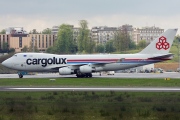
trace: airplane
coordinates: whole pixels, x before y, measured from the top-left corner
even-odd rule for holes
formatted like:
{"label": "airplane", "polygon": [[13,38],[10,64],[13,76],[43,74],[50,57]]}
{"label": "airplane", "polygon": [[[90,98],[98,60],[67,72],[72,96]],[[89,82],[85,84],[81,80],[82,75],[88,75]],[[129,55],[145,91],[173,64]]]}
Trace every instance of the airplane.
{"label": "airplane", "polygon": [[23,78],[23,73],[22,75],[21,71],[34,72],[59,72],[60,75],[67,75],[76,74],[77,77],[81,78],[86,77],[90,77],[91,79],[93,71],[94,72],[109,71],[114,71],[132,68],[145,65],[164,61],[169,60],[173,58],[173,54],[168,52],[170,49],[178,29],[169,29],[163,33],[158,37],[151,42],[147,47],[138,53],[132,54],[107,54],[75,55],[62,55],[43,53],[18,53],[14,55],[6,60],[2,62],[2,65],[6,67],[20,71],[18,74],[19,78]]}

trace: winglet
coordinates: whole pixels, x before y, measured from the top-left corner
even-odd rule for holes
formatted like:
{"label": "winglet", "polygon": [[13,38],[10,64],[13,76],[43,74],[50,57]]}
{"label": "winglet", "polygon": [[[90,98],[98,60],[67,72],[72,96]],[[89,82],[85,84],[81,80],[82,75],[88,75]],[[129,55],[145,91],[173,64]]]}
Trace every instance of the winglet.
{"label": "winglet", "polygon": [[141,54],[165,54],[169,53],[169,51],[172,45],[173,41],[178,29],[169,29],[163,33],[149,44],[147,47],[140,52],[138,53]]}

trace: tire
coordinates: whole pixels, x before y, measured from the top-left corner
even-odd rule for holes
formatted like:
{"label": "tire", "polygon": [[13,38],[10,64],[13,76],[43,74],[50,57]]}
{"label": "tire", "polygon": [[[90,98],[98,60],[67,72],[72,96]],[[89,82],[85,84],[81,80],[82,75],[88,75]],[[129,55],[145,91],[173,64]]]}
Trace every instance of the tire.
{"label": "tire", "polygon": [[92,78],[92,74],[90,72],[89,77]]}
{"label": "tire", "polygon": [[23,76],[20,72],[19,77],[19,78],[23,78]]}

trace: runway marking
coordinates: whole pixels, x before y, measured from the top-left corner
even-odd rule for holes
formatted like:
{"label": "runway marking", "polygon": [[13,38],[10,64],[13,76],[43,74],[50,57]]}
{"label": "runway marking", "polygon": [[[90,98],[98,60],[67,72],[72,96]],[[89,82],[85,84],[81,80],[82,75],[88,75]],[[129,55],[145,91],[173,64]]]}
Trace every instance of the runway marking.
{"label": "runway marking", "polygon": [[133,91],[131,92],[136,91],[134,92],[139,91],[144,92],[148,91],[150,92],[157,91],[161,92],[159,91],[166,92],[164,91],[170,92],[177,91],[175,92],[180,92],[180,88],[91,88],[93,87],[85,88],[75,88],[77,87],[73,88],[37,88],[39,87],[35,88],[37,87],[30,88],[26,87],[28,88],[22,87],[24,88],[6,88],[10,90],[24,91],[22,90],[29,91],[27,90],[32,91],[49,91],[53,90],[57,91],[55,90],[60,91]]}
{"label": "runway marking", "polygon": [[[116,74],[111,76],[103,74],[101,75],[103,76],[99,76],[99,74],[93,73],[93,77],[96,78],[180,78],[180,74],[176,72],[168,72],[164,73],[160,73],[158,74],[156,73],[157,74],[149,73],[114,73]],[[51,79],[62,78],[76,78],[76,76],[74,75],[67,75],[63,76],[58,74],[60,73],[52,74],[41,74],[39,73],[35,75],[24,75],[24,78],[47,78]],[[0,74],[0,78],[18,78],[17,74]]]}

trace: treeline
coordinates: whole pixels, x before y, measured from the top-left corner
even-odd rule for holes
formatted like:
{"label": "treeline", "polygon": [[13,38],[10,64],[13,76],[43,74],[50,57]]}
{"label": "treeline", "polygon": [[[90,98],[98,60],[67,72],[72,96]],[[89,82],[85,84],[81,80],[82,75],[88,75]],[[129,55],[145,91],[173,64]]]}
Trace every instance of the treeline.
{"label": "treeline", "polygon": [[[138,45],[136,45],[134,41],[133,42],[126,28],[123,28],[123,29],[116,32],[113,39],[103,43],[95,43],[95,42],[91,36],[91,33],[88,27],[88,22],[85,20],[80,20],[79,25],[79,33],[77,37],[78,38],[73,38],[73,29],[71,25],[67,24],[63,24],[59,26],[59,30],[57,36],[57,38],[53,47],[49,47],[46,52],[50,53],[65,54],[70,54],[81,53],[79,54],[86,53],[105,53],[118,52],[131,50],[136,49],[143,48],[148,45],[147,44],[145,40],[140,41]],[[48,29],[45,29],[44,32],[45,34],[45,31],[48,31]]]}
{"label": "treeline", "polygon": [[2,48],[0,48],[0,53],[11,53],[15,52],[15,49],[13,48],[9,48],[9,46],[7,42],[3,42],[2,44]]}
{"label": "treeline", "polygon": [[35,29],[32,30],[28,33],[31,34],[51,34],[52,32],[53,31],[49,28],[44,29],[42,32],[39,32]]}
{"label": "treeline", "polygon": [[[134,41],[130,38],[128,31],[124,27],[123,29],[118,31],[114,34],[114,38],[103,43],[95,43],[95,41],[91,35],[90,29],[88,27],[88,22],[85,20],[80,20],[79,25],[79,32],[77,37],[75,39],[73,35],[73,29],[72,25],[67,24],[63,24],[59,26],[59,29],[56,40],[54,44],[54,46],[50,47],[46,50],[47,53],[66,54],[70,54],[81,53],[79,54],[88,53],[104,53],[121,52],[125,52],[129,50],[139,49],[144,48],[147,44],[145,40],[140,41],[138,45],[136,45]],[[29,33],[30,34],[51,34],[52,32],[50,28],[46,28],[41,32],[36,31],[36,29],[31,30]],[[10,52],[14,52],[16,50],[14,49],[9,47],[8,43],[3,43],[3,49],[0,49],[0,53]],[[32,48],[32,43],[30,43],[30,47],[24,46],[22,50],[24,52],[33,51]],[[34,50],[35,52],[39,52],[38,48],[35,46]],[[5,34],[5,29],[3,29],[0,33],[3,34]]]}
{"label": "treeline", "polygon": [[[55,41],[54,46],[50,47],[46,50],[47,53],[66,54],[73,54],[80,53],[78,54],[89,53],[110,53],[115,52],[119,53],[122,52],[126,53],[129,50],[143,49],[144,48],[148,45],[147,44],[145,40],[141,40],[137,45],[135,43],[131,38],[126,28],[127,27],[125,27],[120,30],[115,32],[114,35],[113,39],[111,39],[106,42],[103,41],[103,43],[96,43],[91,34],[91,32],[89,28],[88,27],[88,22],[85,20],[80,20],[79,23],[79,28],[78,37],[74,36],[73,29],[72,25],[67,24],[63,24],[59,26],[59,29],[56,40]],[[37,32],[36,29],[33,29],[33,30],[28,33],[30,34],[51,34],[51,32],[52,32],[50,28],[46,28],[41,32]],[[9,47],[8,43],[3,43],[3,47],[2,51],[0,48],[0,52],[4,53],[5,52],[12,52],[16,51],[12,48],[9,48]],[[32,43],[30,43],[30,47],[24,46],[22,50],[24,52],[33,51],[32,48]],[[39,52],[38,48],[35,45],[34,50],[35,52]],[[5,34],[5,30],[3,29],[1,32],[1,34]]]}

